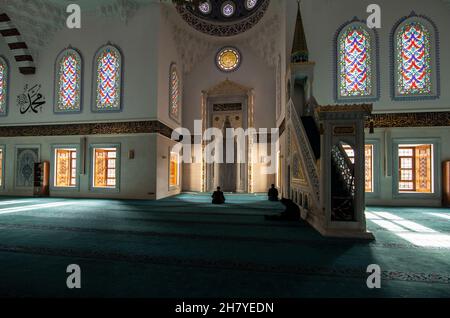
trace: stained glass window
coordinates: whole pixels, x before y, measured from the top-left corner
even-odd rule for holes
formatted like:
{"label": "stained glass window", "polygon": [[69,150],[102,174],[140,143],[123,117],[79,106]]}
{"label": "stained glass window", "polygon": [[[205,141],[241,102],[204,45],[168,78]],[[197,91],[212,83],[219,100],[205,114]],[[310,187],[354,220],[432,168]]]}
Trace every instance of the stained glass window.
{"label": "stained glass window", "polygon": [[369,97],[373,95],[373,60],[372,47],[370,35],[366,28],[361,23],[355,23],[344,29],[338,39],[339,51],[339,86],[338,88],[340,97]]}
{"label": "stained glass window", "polygon": [[403,25],[397,34],[396,42],[397,48],[397,63],[398,81],[397,85],[399,94],[429,94],[431,91],[431,77],[430,54],[430,38],[429,31],[421,24],[416,21]]}
{"label": "stained glass window", "polygon": [[171,187],[175,187],[179,185],[179,154],[177,153],[171,152],[170,155],[170,162],[169,181],[169,186]]}
{"label": "stained glass window", "polygon": [[422,99],[437,98],[440,92],[439,81],[438,58],[439,54],[437,44],[439,42],[437,29],[434,23],[426,17],[417,15],[413,12],[410,16],[402,18],[394,27],[392,34],[393,55],[392,59],[394,75],[393,73],[394,82],[392,90],[393,99]]}
{"label": "stained glass window", "polygon": [[55,112],[78,112],[81,108],[81,75],[82,63],[80,54],[75,49],[67,49],[58,56],[56,64],[56,73]]}
{"label": "stained glass window", "polygon": [[181,102],[180,87],[180,81],[176,66],[175,64],[172,64],[170,70],[170,80],[169,99],[170,97],[169,104],[169,111],[170,117],[176,120],[177,121],[179,121],[180,115],[180,106]]}
{"label": "stained glass window", "polygon": [[226,1],[228,2],[224,2],[224,3],[222,6],[222,12],[223,16],[228,17],[230,17],[234,15],[235,11],[235,4],[231,1]]}
{"label": "stained glass window", "polygon": [[55,150],[55,174],[54,187],[75,187],[77,184],[77,150],[73,148],[59,148]]}
{"label": "stained glass window", "polygon": [[241,57],[240,52],[236,49],[231,47],[227,47],[222,49],[217,53],[216,60],[217,67],[221,70],[225,72],[231,72],[237,69],[239,66],[241,62]]}
{"label": "stained glass window", "polygon": [[8,84],[8,66],[5,60],[1,57],[0,58],[0,116],[2,115],[6,115],[7,109],[7,104]]}
{"label": "stained glass window", "polygon": [[202,12],[204,14],[209,14],[211,11],[211,5],[209,1],[205,1],[199,4],[199,8],[200,12]]}
{"label": "stained glass window", "polygon": [[245,2],[245,6],[247,10],[251,10],[256,6],[257,2],[257,0],[246,0]]}
{"label": "stained glass window", "polygon": [[109,111],[120,110],[121,104],[121,85],[122,63],[122,58],[118,49],[111,45],[107,45],[99,50],[96,56],[95,65],[96,74],[95,89],[96,94],[95,103],[95,110],[100,111]]}
{"label": "stained glass window", "polygon": [[93,184],[95,188],[116,188],[116,179],[117,157],[117,148],[94,148],[94,169]]}

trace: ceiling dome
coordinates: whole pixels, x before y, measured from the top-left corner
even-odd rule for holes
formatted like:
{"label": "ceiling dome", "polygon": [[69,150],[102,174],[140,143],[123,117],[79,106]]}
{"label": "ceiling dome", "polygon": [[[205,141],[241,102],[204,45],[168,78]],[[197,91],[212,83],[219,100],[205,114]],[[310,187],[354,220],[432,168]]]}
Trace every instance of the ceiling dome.
{"label": "ceiling dome", "polygon": [[262,17],[267,9],[270,0],[201,0],[197,5],[191,4],[177,5],[177,10],[186,22],[198,30],[209,35],[220,36],[232,36],[244,32],[254,26]]}

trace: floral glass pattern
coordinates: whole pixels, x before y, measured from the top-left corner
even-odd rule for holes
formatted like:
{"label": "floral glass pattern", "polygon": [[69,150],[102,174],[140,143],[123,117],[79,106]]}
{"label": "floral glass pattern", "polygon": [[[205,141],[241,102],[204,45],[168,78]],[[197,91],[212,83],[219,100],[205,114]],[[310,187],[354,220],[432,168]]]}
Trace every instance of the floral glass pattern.
{"label": "floral glass pattern", "polygon": [[82,64],[80,55],[74,49],[68,49],[59,55],[56,65],[56,77],[57,79],[55,97],[56,95],[56,103],[55,112],[67,112],[80,111],[81,107],[81,70]]}
{"label": "floral glass pattern", "polygon": [[120,110],[121,100],[121,76],[122,60],[121,55],[117,48],[109,45],[100,50],[96,58],[96,104],[96,110],[103,111]]}
{"label": "floral glass pattern", "polygon": [[346,31],[339,37],[339,67],[340,71],[339,78],[339,94],[343,97],[364,97],[373,95],[372,78],[372,52],[370,35],[364,28],[359,25],[355,25],[346,29]]}
{"label": "floral glass pattern", "polygon": [[430,94],[432,91],[432,85],[430,43],[430,34],[426,27],[417,21],[413,21],[402,26],[397,34],[396,39],[397,52],[396,56],[397,68],[397,93],[401,95]]}
{"label": "floral glass pattern", "polygon": [[0,57],[0,115],[5,115],[6,113],[7,105],[8,83],[8,66],[6,62],[3,58]]}

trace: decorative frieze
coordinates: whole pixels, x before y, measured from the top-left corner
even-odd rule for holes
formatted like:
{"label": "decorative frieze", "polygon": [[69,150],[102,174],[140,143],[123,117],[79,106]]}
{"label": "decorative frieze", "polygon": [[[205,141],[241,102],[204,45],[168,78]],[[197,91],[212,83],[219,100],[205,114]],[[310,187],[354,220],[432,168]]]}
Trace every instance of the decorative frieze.
{"label": "decorative frieze", "polygon": [[[375,128],[383,128],[420,127],[429,127],[450,126],[450,112],[423,112],[417,113],[396,113],[374,114],[370,117],[373,121]],[[366,120],[366,127],[368,128],[370,124],[370,120]]]}
{"label": "decorative frieze", "polygon": [[38,136],[57,136],[80,135],[104,135],[127,134],[150,133],[158,133],[169,138],[171,137],[172,129],[166,125],[158,121],[138,121],[136,122],[121,122],[99,123],[67,124],[38,125],[18,126],[7,126],[0,127],[0,137]]}

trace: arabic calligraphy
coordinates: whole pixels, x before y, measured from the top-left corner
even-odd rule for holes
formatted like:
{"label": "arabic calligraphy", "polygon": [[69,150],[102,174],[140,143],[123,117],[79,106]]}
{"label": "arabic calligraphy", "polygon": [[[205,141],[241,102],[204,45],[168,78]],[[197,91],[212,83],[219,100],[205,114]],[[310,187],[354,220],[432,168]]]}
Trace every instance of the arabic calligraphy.
{"label": "arabic calligraphy", "polygon": [[30,88],[27,83],[24,87],[24,92],[18,96],[17,101],[19,108],[21,114],[24,114],[28,112],[38,113],[38,112],[42,111],[42,106],[46,103],[45,99],[41,93],[40,94],[41,85],[37,84],[31,87]]}

